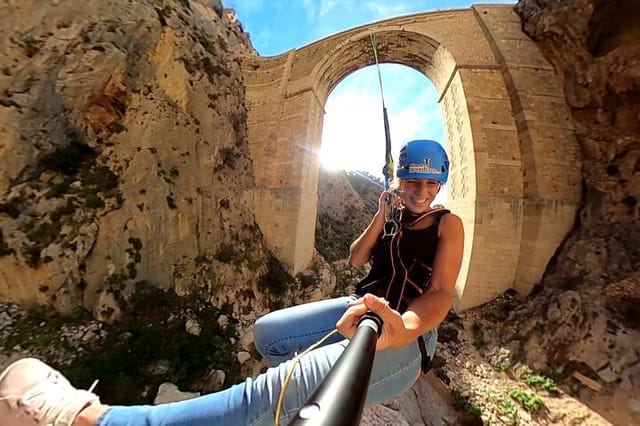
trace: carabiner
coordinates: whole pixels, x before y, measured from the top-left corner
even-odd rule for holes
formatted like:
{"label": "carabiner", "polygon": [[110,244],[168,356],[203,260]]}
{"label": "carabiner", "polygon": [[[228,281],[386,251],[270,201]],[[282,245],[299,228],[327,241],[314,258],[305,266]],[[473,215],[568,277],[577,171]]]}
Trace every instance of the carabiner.
{"label": "carabiner", "polygon": [[388,218],[387,217],[383,226],[383,238],[390,236],[394,236],[401,228],[401,222],[404,206],[393,205]]}
{"label": "carabiner", "polygon": [[382,238],[385,238],[390,236],[393,237],[400,229],[400,225],[401,227],[400,221],[395,218],[388,218],[390,219],[386,220],[383,226],[383,233]]}

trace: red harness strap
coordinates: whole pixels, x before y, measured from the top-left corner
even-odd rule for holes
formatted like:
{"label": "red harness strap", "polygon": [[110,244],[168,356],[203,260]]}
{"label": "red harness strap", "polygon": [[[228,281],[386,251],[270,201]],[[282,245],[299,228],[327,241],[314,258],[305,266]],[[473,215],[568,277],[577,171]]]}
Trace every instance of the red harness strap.
{"label": "red harness strap", "polygon": [[399,246],[402,234],[402,227],[393,235],[389,245],[390,251],[392,271],[392,275],[386,291],[385,298],[389,303],[391,308],[402,312],[401,307],[403,300],[403,296],[406,284],[408,272],[400,255],[400,248]]}

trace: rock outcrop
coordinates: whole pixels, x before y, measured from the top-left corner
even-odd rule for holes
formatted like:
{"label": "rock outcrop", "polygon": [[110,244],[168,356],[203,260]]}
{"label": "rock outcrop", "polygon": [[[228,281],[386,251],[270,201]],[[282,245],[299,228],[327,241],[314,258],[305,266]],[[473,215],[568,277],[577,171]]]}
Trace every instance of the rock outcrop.
{"label": "rock outcrop", "polygon": [[514,356],[539,370],[569,381],[576,371],[602,385],[602,390],[596,393],[584,387],[574,389],[577,396],[614,423],[631,424],[639,419],[637,396],[640,392],[640,214],[640,29],[640,4],[632,0],[607,1],[593,0],[566,1],[544,0],[520,0],[515,8],[522,20],[523,29],[539,46],[545,56],[563,78],[566,100],[571,109],[583,155],[583,203],[575,227],[550,264],[540,287],[531,298],[519,304],[511,300],[494,303],[477,312],[480,329],[494,329],[495,341],[510,349]]}
{"label": "rock outcrop", "polygon": [[[11,303],[1,304],[0,343],[7,355],[0,357],[0,368],[18,356],[35,355],[48,360],[81,386],[89,375],[101,376],[101,395],[110,402],[149,402],[155,385],[168,380],[184,389],[207,392],[235,383],[241,376],[254,375],[263,367],[254,350],[251,326],[257,317],[276,307],[322,298],[334,291],[337,280],[324,260],[316,255],[310,269],[293,278],[266,246],[245,194],[254,187],[253,167],[248,153],[243,83],[239,63],[244,55],[256,55],[232,10],[223,9],[220,1],[74,1],[29,1],[0,3],[0,300],[22,304],[20,311]],[[90,333],[97,323],[101,333]],[[52,307],[65,318],[47,310]]]}
{"label": "rock outcrop", "polygon": [[129,2],[93,1],[6,2],[0,6],[0,138],[0,296],[25,303],[51,304],[65,314],[83,306],[104,322],[115,320],[140,281],[182,295],[198,293],[219,307],[232,301],[238,311],[266,310],[255,282],[267,269],[267,251],[244,194],[253,186],[252,164],[248,156],[242,79],[239,67],[240,55],[253,53],[246,36],[217,1],[148,1]]}

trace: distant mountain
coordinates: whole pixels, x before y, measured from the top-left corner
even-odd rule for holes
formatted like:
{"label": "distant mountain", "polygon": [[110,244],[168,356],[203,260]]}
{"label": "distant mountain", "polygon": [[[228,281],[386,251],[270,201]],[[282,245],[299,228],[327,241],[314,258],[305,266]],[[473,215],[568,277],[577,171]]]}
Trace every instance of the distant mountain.
{"label": "distant mountain", "polygon": [[346,176],[354,191],[358,193],[365,203],[370,203],[374,214],[377,209],[378,200],[384,185],[382,179],[379,177],[374,176],[365,171],[346,171]]}
{"label": "distant mountain", "polygon": [[365,172],[328,171],[321,168],[318,183],[318,215],[316,223],[316,249],[329,261],[333,261],[347,258],[350,244],[359,236],[369,223],[377,210],[377,201],[383,186],[382,181]]}

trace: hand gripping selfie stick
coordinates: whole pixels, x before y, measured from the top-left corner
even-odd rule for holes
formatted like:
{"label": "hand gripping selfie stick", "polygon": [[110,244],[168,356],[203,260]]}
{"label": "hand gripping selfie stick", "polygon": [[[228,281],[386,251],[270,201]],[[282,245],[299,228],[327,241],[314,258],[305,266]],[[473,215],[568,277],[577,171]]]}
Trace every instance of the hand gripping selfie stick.
{"label": "hand gripping selfie stick", "polygon": [[354,336],[329,373],[321,383],[318,388],[298,412],[296,416],[288,425],[292,426],[313,425],[349,426],[358,425],[364,407],[375,351],[377,339],[382,331],[382,321],[375,313],[367,312],[360,320]]}

